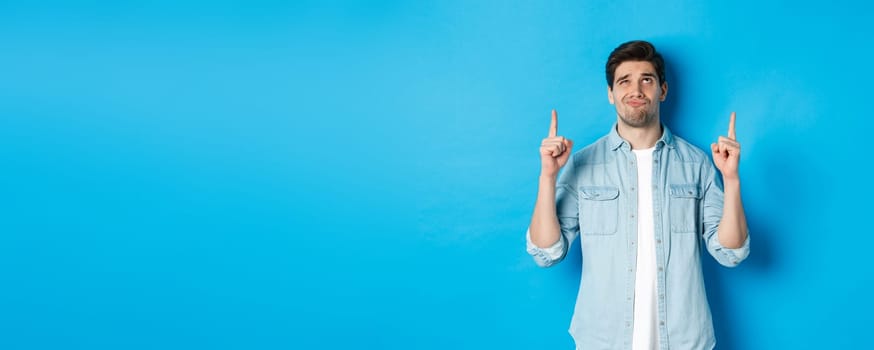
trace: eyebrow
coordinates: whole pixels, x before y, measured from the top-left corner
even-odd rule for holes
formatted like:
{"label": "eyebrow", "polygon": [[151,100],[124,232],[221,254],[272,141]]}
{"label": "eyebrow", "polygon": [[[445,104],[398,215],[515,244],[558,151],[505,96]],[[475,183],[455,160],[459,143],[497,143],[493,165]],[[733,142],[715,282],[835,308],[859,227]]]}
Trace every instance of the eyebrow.
{"label": "eyebrow", "polygon": [[[655,74],[654,73],[646,72],[645,73],[641,73],[641,76],[648,77],[657,78]],[[631,73],[620,76],[621,77],[616,78],[616,80],[617,82],[627,78],[631,76]]]}

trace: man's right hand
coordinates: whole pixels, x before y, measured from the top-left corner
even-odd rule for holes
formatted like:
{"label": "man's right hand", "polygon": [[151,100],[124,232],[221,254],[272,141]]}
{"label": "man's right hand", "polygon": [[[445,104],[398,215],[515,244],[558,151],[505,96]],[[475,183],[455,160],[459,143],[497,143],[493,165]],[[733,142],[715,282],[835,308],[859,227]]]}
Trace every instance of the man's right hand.
{"label": "man's right hand", "polygon": [[573,141],[557,135],[557,113],[553,108],[551,123],[548,136],[541,141],[540,153],[542,166],[541,171],[541,176],[547,176],[556,177],[560,169],[567,163],[569,156],[572,152]]}

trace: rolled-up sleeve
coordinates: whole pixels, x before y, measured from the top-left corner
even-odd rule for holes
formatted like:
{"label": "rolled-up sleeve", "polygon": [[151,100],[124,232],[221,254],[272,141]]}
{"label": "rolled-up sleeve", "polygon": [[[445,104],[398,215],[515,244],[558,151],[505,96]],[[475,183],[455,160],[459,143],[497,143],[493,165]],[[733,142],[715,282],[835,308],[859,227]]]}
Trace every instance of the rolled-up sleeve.
{"label": "rolled-up sleeve", "polygon": [[718,232],[719,224],[722,218],[724,199],[724,189],[720,176],[713,165],[710,163],[705,172],[706,176],[704,198],[702,208],[703,237],[709,254],[722,265],[728,267],[735,267],[748,257],[750,252],[750,238],[749,233],[741,247],[732,249],[724,247],[719,241],[718,236]]}
{"label": "rolled-up sleeve", "polygon": [[[747,235],[745,242],[741,247],[733,249],[722,246],[717,237],[711,238],[708,242],[708,250],[713,257],[722,265],[728,267],[735,267],[748,257],[750,251],[749,247],[750,241],[749,235]],[[714,236],[718,236],[715,233]]]}
{"label": "rolled-up sleeve", "polygon": [[567,245],[565,241],[564,235],[561,235],[559,240],[551,246],[546,248],[540,248],[533,243],[530,237],[530,230],[526,232],[526,250],[531,255],[538,266],[545,267],[549,267],[561,261],[567,253]]}

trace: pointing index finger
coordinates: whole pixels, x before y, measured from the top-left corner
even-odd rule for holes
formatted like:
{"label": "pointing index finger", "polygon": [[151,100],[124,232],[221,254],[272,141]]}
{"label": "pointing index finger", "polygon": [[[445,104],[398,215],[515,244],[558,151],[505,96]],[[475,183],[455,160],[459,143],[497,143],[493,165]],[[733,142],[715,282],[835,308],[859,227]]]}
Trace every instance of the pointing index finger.
{"label": "pointing index finger", "polygon": [[730,116],[730,120],[728,132],[728,137],[733,140],[737,139],[736,138],[735,129],[736,113],[732,112]]}
{"label": "pointing index finger", "polygon": [[557,134],[557,113],[555,109],[553,109],[552,112],[550,129],[549,130],[549,137],[555,137]]}

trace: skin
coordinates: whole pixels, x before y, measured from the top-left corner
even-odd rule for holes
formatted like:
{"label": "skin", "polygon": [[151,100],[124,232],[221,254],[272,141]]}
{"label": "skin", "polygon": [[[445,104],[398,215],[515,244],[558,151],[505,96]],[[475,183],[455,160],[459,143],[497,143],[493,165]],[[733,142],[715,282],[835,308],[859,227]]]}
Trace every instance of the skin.
{"label": "skin", "polygon": [[660,118],[660,102],[664,101],[667,95],[668,88],[666,82],[658,84],[658,76],[651,63],[644,61],[625,61],[615,68],[613,86],[607,89],[609,102],[615,106],[617,114],[618,134],[631,143],[632,149],[644,149],[653,147],[662,134]]}
{"label": "skin", "polygon": [[717,142],[711,144],[712,157],[715,165],[723,175],[724,189],[724,204],[723,215],[718,230],[719,240],[722,245],[728,248],[740,248],[747,238],[748,230],[747,223],[741,199],[740,182],[738,170],[741,148],[736,139],[735,127],[736,113],[732,112],[730,118],[727,137],[719,136]]}
{"label": "skin", "polygon": [[[666,81],[659,84],[657,75],[651,63],[644,61],[626,61],[617,66],[614,75],[613,87],[607,89],[609,102],[615,106],[617,114],[617,130],[621,137],[629,142],[633,149],[645,149],[653,147],[662,134],[659,110],[660,104],[667,96],[668,87]],[[559,171],[567,162],[572,151],[573,143],[570,139],[558,135],[557,111],[553,110],[548,136],[542,140],[540,149],[541,169],[537,198],[529,229],[532,242],[539,247],[544,248],[554,245],[560,238],[560,229],[556,212],[555,188]],[[736,113],[732,112],[729,123],[728,136],[719,136],[716,143],[710,144],[715,167],[722,173],[724,186],[724,208],[718,231],[719,242],[726,248],[741,248],[747,237],[747,224],[741,200],[740,185],[738,170],[740,155],[740,144],[736,141],[735,128]]]}

